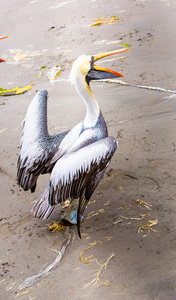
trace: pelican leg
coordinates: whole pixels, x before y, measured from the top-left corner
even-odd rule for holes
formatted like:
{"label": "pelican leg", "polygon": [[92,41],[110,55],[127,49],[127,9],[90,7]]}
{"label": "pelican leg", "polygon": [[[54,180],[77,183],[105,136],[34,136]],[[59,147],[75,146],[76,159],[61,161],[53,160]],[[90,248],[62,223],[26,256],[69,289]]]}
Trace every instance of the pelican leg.
{"label": "pelican leg", "polygon": [[[77,224],[77,210],[73,210],[78,201],[77,200],[73,200],[69,206],[68,211],[68,213],[67,214],[63,216],[63,219],[67,221],[72,224]],[[82,220],[80,221],[82,221],[84,217],[82,215],[80,219]]]}
{"label": "pelican leg", "polygon": [[[72,211],[70,214],[68,219],[66,220],[68,221],[72,224],[77,224],[77,211]],[[80,219],[81,219],[81,222],[84,218],[82,215]]]}

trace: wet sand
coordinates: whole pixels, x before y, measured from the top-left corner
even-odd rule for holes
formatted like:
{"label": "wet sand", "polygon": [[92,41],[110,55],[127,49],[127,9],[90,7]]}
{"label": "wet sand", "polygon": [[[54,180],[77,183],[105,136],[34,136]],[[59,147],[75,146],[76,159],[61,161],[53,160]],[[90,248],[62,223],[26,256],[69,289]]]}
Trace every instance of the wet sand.
{"label": "wet sand", "polygon": [[[28,105],[38,90],[45,88],[49,90],[48,113],[48,124],[50,133],[54,134],[73,127],[85,116],[85,108],[74,88],[66,82],[55,82],[52,86],[46,75],[49,69],[60,63],[62,70],[59,79],[67,79],[73,62],[80,54],[95,54],[120,48],[123,43],[130,43],[129,52],[124,54],[127,58],[100,63],[125,75],[123,81],[135,85],[151,86],[175,90],[176,1],[88,1],[79,0],[65,2],[55,1],[7,1],[1,4],[0,35],[9,35],[9,39],[0,40],[0,58],[6,59],[6,63],[0,63],[1,81],[0,87],[9,89],[18,86],[24,86],[36,81],[32,89],[24,94],[0,98],[0,135],[1,139],[0,152],[1,205],[0,214],[0,299],[12,300],[17,296],[15,289],[8,290],[32,275],[36,275],[44,265],[52,263],[57,255],[52,249],[59,251],[67,237],[65,232],[52,233],[47,230],[48,221],[35,220],[30,212],[34,203],[47,186],[49,176],[40,177],[35,194],[25,192],[16,184],[16,167],[23,121]],[[91,198],[92,202],[85,211],[85,219],[81,225],[82,238],[80,241],[75,225],[71,228],[75,233],[75,238],[68,247],[60,264],[49,276],[35,284],[18,295],[24,299],[76,299],[165,300],[172,300],[176,298],[176,183],[176,140],[175,136],[176,126],[176,96],[171,97],[172,93],[114,84],[98,82],[93,82],[91,86],[94,94],[100,106],[108,126],[109,133],[118,139],[119,146],[102,181]],[[119,19],[115,24],[89,27],[95,18],[112,16],[117,15]],[[109,286],[101,285],[95,279],[100,266],[114,254],[109,261],[107,267],[100,272],[101,283],[108,280]],[[91,248],[81,255],[84,259],[91,256],[89,264],[79,261],[79,254],[96,241],[102,243]],[[151,229],[138,232],[142,225],[151,225],[150,220],[155,222]],[[138,199],[152,205],[147,207],[139,204]],[[58,220],[59,206],[57,211],[50,220]],[[21,49],[24,60],[16,61]],[[42,66],[46,66],[41,77],[37,78],[41,71]],[[93,212],[97,215],[87,218],[89,214]]]}

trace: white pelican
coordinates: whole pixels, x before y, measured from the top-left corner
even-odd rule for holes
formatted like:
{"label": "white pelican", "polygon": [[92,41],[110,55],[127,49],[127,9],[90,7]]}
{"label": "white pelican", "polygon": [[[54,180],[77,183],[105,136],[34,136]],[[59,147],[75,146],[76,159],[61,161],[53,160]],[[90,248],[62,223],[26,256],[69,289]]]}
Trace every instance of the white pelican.
{"label": "white pelican", "polygon": [[47,127],[47,101],[48,93],[46,89],[39,91],[31,102],[26,115],[21,140],[21,147],[17,165],[17,174],[18,184],[25,190],[35,191],[37,179],[40,174],[51,173],[50,179],[49,183],[44,192],[33,207],[33,216],[43,219],[49,218],[57,204],[64,202],[68,199],[72,202],[75,199],[79,199],[78,210],[77,208],[76,217],[78,233],[80,237],[80,222],[85,208],[89,201],[91,196],[102,177],[117,147],[117,140],[113,137],[108,137],[108,133],[106,124],[99,107],[90,88],[90,81],[94,80],[110,78],[115,78],[123,75],[111,70],[95,65],[95,61],[107,56],[117,54],[128,50],[127,48],[105,53],[99,55],[91,56],[83,55],[77,58],[73,65],[70,76],[70,81],[74,84],[77,91],[85,103],[87,111],[84,120],[71,129],[67,131],[54,136],[49,135]]}

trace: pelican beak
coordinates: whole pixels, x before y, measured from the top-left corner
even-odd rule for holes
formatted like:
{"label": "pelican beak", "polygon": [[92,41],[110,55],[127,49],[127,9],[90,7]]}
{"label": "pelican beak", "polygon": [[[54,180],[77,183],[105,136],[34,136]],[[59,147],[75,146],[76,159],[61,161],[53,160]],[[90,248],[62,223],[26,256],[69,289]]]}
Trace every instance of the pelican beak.
{"label": "pelican beak", "polygon": [[108,56],[117,54],[122,53],[129,50],[128,48],[124,48],[126,49],[114,50],[116,51],[107,52],[102,54],[96,55],[91,57],[91,67],[86,77],[88,82],[91,80],[107,79],[119,77],[123,77],[123,75],[115,71],[102,67],[95,65],[94,62],[98,60]]}
{"label": "pelican beak", "polygon": [[0,39],[4,39],[9,37],[8,36],[0,36]]}

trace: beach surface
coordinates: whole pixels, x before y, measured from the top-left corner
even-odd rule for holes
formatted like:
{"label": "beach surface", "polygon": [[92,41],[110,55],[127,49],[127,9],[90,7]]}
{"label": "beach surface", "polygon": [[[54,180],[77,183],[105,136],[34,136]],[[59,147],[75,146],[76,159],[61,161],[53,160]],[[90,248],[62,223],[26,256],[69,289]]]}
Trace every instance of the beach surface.
{"label": "beach surface", "polygon": [[[81,0],[60,1],[28,0],[9,0],[1,2],[0,21],[0,36],[8,35],[10,37],[0,41],[0,58],[7,61],[0,63],[0,88],[11,90],[16,87],[25,87],[33,83],[32,88],[24,93],[18,95],[0,96],[0,173],[1,191],[0,214],[0,299],[5,300],[19,299],[30,300],[60,299],[67,300],[97,299],[124,300],[172,300],[176,298],[176,92],[175,77],[176,63],[175,59],[176,39],[176,1],[104,0],[85,1]],[[124,74],[122,81],[128,84],[100,82],[92,82],[91,88],[100,106],[108,127],[109,134],[118,139],[118,148],[103,179],[92,196],[90,205],[86,208],[81,226],[82,240],[78,237],[76,225],[56,233],[48,231],[48,225],[57,220],[61,210],[59,206],[50,219],[43,221],[33,217],[31,210],[35,202],[43,192],[49,181],[49,175],[44,175],[39,178],[36,193],[24,192],[17,184],[16,176],[22,126],[28,106],[39,89],[47,88],[49,94],[48,105],[48,127],[51,135],[70,129],[85,117],[85,106],[73,87],[67,80],[74,60],[81,54],[93,55],[129,46],[129,51],[117,56],[104,59],[98,64]],[[72,236],[71,243],[67,248],[59,265],[46,277],[38,280],[32,286],[20,291],[18,286],[27,278],[38,274],[43,267],[52,263],[68,238],[68,230]],[[113,16],[120,18],[116,22],[97,26],[89,26],[99,18],[107,19]],[[52,83],[47,75],[50,70],[58,65],[62,68],[60,74]]]}

